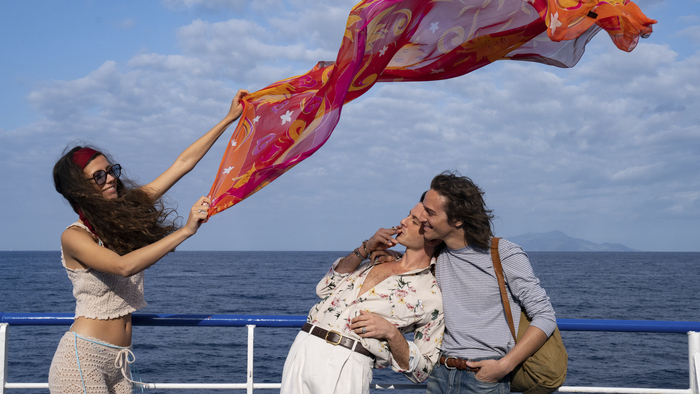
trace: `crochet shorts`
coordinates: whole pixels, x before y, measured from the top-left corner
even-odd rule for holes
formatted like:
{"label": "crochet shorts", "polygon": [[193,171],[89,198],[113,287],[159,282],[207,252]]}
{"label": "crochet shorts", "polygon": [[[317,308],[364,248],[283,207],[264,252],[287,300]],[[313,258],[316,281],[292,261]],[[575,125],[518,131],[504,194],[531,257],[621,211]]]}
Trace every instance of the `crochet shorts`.
{"label": "crochet shorts", "polygon": [[121,348],[110,345],[101,345],[102,341],[93,338],[76,336],[74,332],[68,331],[61,339],[51,364],[49,375],[49,386],[51,394],[117,394],[132,393],[132,385],[124,376],[121,370],[114,365]]}

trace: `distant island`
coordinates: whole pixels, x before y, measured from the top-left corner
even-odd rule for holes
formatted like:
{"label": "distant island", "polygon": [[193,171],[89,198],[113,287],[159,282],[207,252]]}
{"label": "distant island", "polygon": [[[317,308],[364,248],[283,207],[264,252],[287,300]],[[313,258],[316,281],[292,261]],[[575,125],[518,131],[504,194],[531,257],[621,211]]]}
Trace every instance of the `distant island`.
{"label": "distant island", "polygon": [[505,238],[519,245],[526,251],[616,251],[629,252],[635,250],[618,243],[607,243],[599,244],[585,240],[571,237],[560,231],[553,231],[545,233],[531,233]]}

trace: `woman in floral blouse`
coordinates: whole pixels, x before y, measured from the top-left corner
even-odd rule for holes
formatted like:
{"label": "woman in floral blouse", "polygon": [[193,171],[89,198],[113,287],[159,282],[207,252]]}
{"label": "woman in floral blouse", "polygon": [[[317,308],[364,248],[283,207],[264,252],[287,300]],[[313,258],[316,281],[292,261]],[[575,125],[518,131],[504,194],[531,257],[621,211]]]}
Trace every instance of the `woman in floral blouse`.
{"label": "woman in floral blouse", "polygon": [[[317,286],[317,293],[322,300],[311,309],[307,321],[292,346],[284,366],[281,394],[312,393],[368,393],[373,368],[391,368],[417,383],[426,380],[438,359],[444,327],[441,294],[431,270],[435,263],[436,248],[440,242],[424,240],[422,227],[418,219],[423,209],[422,204],[417,204],[397,228],[382,229],[347,256],[337,260]],[[381,264],[364,262],[372,252],[392,247],[398,243],[406,247],[406,253],[398,260]],[[414,341],[408,342],[403,335],[410,332],[414,333]]]}

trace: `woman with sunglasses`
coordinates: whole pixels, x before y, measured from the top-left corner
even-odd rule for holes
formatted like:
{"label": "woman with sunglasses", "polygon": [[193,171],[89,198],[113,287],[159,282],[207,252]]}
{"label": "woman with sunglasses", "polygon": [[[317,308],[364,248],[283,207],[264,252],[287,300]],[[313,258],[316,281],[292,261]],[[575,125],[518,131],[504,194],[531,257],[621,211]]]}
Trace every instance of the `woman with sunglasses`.
{"label": "woman with sunglasses", "polygon": [[107,155],[92,148],[79,146],[72,148],[56,163],[53,173],[56,190],[64,197],[79,216],[79,220],[68,227],[61,236],[62,262],[73,285],[73,293],[76,299],[75,322],[61,340],[52,362],[49,375],[50,393],[131,393],[133,382],[128,364],[134,360],[131,351],[132,322],[131,313],[146,306],[143,289],[144,270],[155,263],[196,232],[207,215],[210,200],[202,196],[191,208],[185,225],[180,228],[174,223],[176,212],[164,206],[160,198],[180,179],[192,170],[231,123],[241,115],[243,108],[241,100],[247,91],[239,90],[233,100],[227,116],[180,154],[174,164],[152,182],[141,187],[121,177],[121,167]]}

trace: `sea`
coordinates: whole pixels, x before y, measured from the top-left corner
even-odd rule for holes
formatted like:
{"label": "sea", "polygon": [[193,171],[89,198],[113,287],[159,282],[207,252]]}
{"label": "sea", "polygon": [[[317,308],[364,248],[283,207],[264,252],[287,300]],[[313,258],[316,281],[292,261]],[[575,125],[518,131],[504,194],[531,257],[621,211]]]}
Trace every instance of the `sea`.
{"label": "sea", "polygon": [[[142,313],[288,315],[305,315],[318,300],[314,288],[335,259],[348,252],[214,252],[175,251],[146,271],[146,297],[148,304]],[[700,279],[700,253],[626,252],[529,252],[529,256],[535,273],[550,297],[558,318],[693,321],[700,321]],[[689,389],[687,334],[586,332],[561,331],[570,357],[566,385]],[[247,329],[235,327],[157,327],[135,326],[133,330],[133,349],[142,381],[165,383],[245,383],[246,376]],[[14,252],[0,252],[0,312],[71,312],[75,309],[71,285],[60,262],[60,252]],[[10,326],[8,338],[8,382],[46,382],[53,353],[67,326]],[[297,333],[297,328],[260,328],[255,329],[254,378],[258,383],[279,383],[286,355]],[[375,370],[374,383],[411,384],[405,377],[389,370]],[[48,390],[16,389],[16,393],[44,393]],[[176,392],[210,392],[206,390],[170,390]],[[274,393],[278,390],[254,390],[261,393]],[[151,393],[162,393],[166,390],[145,390]],[[403,392],[418,393],[425,390],[409,390]]]}

